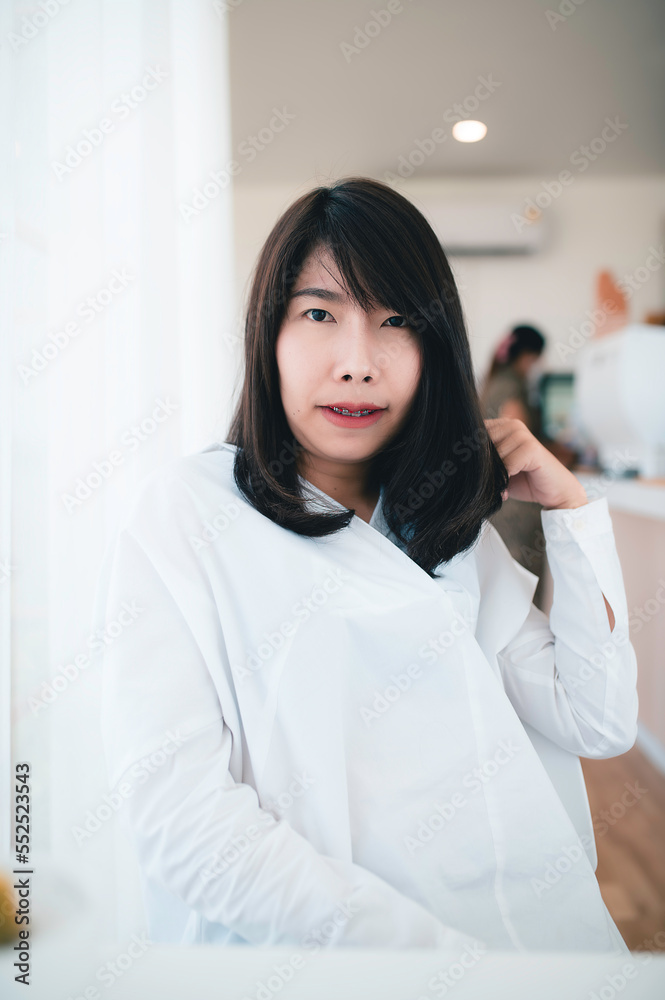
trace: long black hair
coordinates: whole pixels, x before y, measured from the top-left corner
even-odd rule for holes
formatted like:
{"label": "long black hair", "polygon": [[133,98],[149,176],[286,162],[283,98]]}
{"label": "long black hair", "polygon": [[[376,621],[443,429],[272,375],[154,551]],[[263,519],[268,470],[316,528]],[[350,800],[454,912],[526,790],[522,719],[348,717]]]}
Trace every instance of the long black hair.
{"label": "long black hair", "polygon": [[315,250],[326,249],[335,262],[351,299],[365,310],[379,306],[398,312],[419,336],[422,355],[421,378],[405,423],[381,452],[370,460],[368,491],[383,486],[382,509],[390,530],[405,544],[408,555],[432,577],[434,568],[470,547],[477,540],[484,521],[501,507],[501,493],[508,484],[508,473],[486,429],[481,412],[461,305],[452,272],[439,240],[421,212],[402,195],[380,181],[355,176],[328,186],[319,186],[297,199],[278,219],[261,250],[252,279],[245,324],[244,381],[227,440],[237,446],[233,475],[240,491],[255,508],[282,527],[315,538],[346,528],[356,511],[307,512],[298,479],[300,446],[289,427],[281,400],[275,345],[292,289],[306,259]]}

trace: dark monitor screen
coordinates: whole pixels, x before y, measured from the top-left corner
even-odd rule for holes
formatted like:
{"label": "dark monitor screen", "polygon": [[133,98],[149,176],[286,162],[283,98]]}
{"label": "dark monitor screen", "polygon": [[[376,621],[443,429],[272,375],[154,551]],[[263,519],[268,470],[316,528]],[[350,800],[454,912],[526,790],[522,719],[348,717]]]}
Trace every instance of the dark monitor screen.
{"label": "dark monitor screen", "polygon": [[[580,418],[577,405],[574,378],[574,373],[570,372],[544,373],[538,382],[537,395],[541,411],[543,433],[546,437],[569,447],[577,454],[577,465],[593,467],[598,465],[598,455],[596,446],[589,438]],[[634,469],[623,470],[622,475],[629,476],[634,474]]]}
{"label": "dark monitor screen", "polygon": [[577,438],[580,433],[575,418],[574,373],[562,372],[542,374],[539,384],[539,395],[542,417],[542,426],[544,434],[550,439],[568,443]]}

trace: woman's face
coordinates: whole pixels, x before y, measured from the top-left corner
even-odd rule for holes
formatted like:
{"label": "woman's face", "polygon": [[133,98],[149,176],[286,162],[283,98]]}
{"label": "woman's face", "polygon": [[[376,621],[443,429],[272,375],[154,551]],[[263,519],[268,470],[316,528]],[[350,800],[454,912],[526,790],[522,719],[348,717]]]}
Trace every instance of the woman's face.
{"label": "woman's face", "polygon": [[[276,353],[282,401],[289,426],[297,441],[315,459],[343,463],[363,462],[380,452],[404,424],[418,386],[421,370],[420,340],[417,332],[406,326],[404,317],[383,307],[366,314],[344,294],[339,273],[327,251],[319,251],[307,259],[294,286],[276,342]],[[337,416],[330,407],[344,405],[352,412],[368,408],[379,411],[365,417]]]}

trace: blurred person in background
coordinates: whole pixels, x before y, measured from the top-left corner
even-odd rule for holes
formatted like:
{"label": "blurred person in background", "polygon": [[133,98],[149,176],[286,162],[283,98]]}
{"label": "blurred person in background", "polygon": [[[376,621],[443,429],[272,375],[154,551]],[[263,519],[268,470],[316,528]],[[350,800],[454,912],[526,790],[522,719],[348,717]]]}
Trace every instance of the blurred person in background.
{"label": "blurred person in background", "polygon": [[[496,349],[488,372],[480,391],[480,399],[484,418],[510,417],[522,420],[534,436],[569,469],[573,463],[576,454],[561,443],[546,438],[543,432],[541,408],[538,401],[534,399],[535,382],[539,372],[538,364],[546,345],[545,336],[531,325],[517,325],[503,338]],[[544,558],[545,546],[540,515],[541,504],[508,498],[497,513],[489,519],[498,530],[514,558],[527,569],[539,577],[539,583],[532,602],[542,610]]]}
{"label": "blurred person in background", "polygon": [[509,417],[521,419],[536,437],[542,437],[541,416],[539,408],[531,402],[529,389],[533,378],[534,369],[545,348],[545,337],[535,328],[526,324],[514,327],[502,340],[497,347],[481,393],[481,401],[486,411],[485,418]]}

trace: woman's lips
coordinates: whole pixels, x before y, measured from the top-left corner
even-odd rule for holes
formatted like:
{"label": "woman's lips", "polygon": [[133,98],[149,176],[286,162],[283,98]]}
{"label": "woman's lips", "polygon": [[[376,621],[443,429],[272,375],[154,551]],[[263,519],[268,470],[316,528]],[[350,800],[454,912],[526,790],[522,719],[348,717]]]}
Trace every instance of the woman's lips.
{"label": "woman's lips", "polygon": [[377,422],[385,411],[385,409],[377,409],[367,415],[356,417],[335,412],[331,407],[325,406],[320,408],[326,419],[337,426],[348,428],[362,428],[367,427]]}

